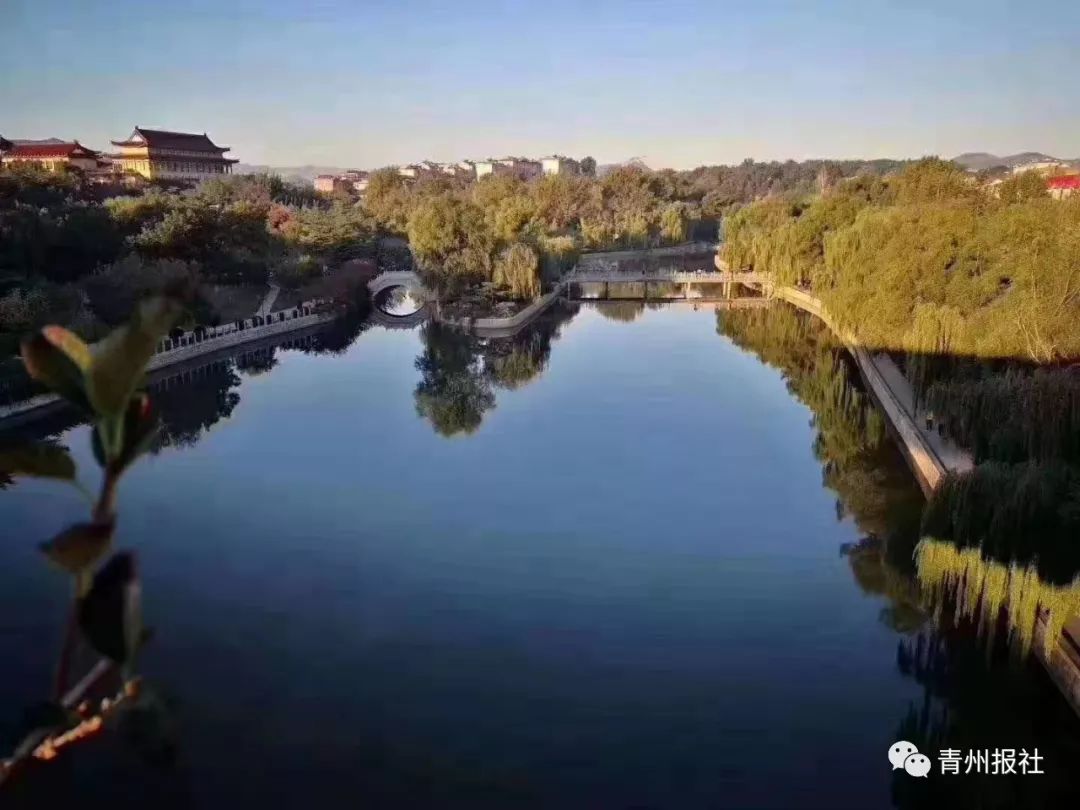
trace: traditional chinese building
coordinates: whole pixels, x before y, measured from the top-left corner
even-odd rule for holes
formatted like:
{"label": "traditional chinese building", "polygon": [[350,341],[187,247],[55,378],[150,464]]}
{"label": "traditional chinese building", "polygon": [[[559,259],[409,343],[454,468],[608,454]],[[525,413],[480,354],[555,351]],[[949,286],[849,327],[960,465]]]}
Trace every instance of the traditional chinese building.
{"label": "traditional chinese building", "polygon": [[231,149],[215,145],[206,134],[196,134],[154,130],[137,127],[127,140],[111,142],[121,151],[111,157],[124,173],[133,173],[152,180],[199,180],[231,173],[231,166],[239,161],[223,156]]}
{"label": "traditional chinese building", "polygon": [[109,165],[98,152],[83,146],[77,141],[62,141],[51,139],[44,141],[17,141],[7,142],[0,157],[4,165],[19,162],[34,163],[50,170],[57,170],[67,166],[86,172],[94,172]]}

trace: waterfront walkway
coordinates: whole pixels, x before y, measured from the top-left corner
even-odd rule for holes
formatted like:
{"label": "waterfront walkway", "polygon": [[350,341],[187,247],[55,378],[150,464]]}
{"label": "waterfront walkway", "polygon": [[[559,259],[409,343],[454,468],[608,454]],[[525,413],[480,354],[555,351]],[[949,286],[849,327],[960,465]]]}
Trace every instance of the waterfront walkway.
{"label": "waterfront walkway", "polygon": [[917,429],[946,469],[955,472],[966,472],[974,467],[972,455],[950,439],[943,437],[938,430],[927,428],[927,411],[916,404],[913,390],[902,371],[887,353],[876,353],[871,355],[871,359],[885,380],[906,412],[912,419]]}

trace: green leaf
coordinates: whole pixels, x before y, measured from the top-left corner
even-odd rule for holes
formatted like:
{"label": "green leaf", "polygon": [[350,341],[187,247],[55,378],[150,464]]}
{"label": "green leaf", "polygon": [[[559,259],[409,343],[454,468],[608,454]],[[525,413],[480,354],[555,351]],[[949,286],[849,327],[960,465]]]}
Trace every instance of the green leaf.
{"label": "green leaf", "polygon": [[168,331],[180,315],[182,308],[178,300],[173,298],[155,297],[141,302],[130,323],[117,329],[94,347],[93,358],[88,377],[88,391],[91,404],[101,415],[118,415],[122,413],[139,383],[159,341]]}
{"label": "green leaf", "polygon": [[59,326],[48,326],[32,337],[21,343],[21,354],[26,368],[31,377],[43,383],[56,393],[84,410],[90,410],[86,389],[86,376],[92,363],[90,349],[79,337]]}
{"label": "green leaf", "polygon": [[122,414],[108,414],[100,417],[95,426],[95,435],[100,443],[106,466],[121,454],[123,442],[124,420]]}
{"label": "green leaf", "polygon": [[0,474],[47,478],[69,481],[74,481],[76,476],[76,466],[66,447],[50,443],[26,443],[0,447]]}
{"label": "green leaf", "polygon": [[78,574],[83,572],[103,555],[111,543],[114,527],[113,520],[106,523],[84,523],[76,524],[66,529],[49,541],[41,545],[41,550],[52,562],[72,574]]}
{"label": "green leaf", "polygon": [[141,455],[149,449],[159,432],[160,422],[157,414],[153,412],[148,394],[140,393],[132,397],[124,416],[121,449],[113,463],[113,469],[116,474],[120,474]]}
{"label": "green leaf", "polygon": [[78,617],[80,628],[96,651],[119,664],[128,664],[142,641],[141,598],[134,557],[130,552],[122,552],[113,556],[95,576],[89,592],[79,603]]}

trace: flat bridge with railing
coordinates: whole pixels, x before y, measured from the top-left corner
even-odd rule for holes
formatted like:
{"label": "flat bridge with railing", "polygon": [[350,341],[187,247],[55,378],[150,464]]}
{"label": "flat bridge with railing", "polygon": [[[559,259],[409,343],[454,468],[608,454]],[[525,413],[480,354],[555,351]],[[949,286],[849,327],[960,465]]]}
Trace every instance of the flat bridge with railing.
{"label": "flat bridge with railing", "polygon": [[[579,267],[562,278],[563,292],[570,300],[637,300],[704,303],[717,302],[730,309],[766,306],[770,299],[758,292],[765,280],[761,274],[708,270],[697,271],[652,269],[621,271],[612,269]],[[752,289],[754,295],[745,295]]]}
{"label": "flat bridge with railing", "polygon": [[654,269],[636,270],[624,270],[584,267],[579,267],[562,277],[563,283],[647,283],[704,284],[710,283],[750,285],[760,285],[767,282],[767,278],[764,274],[749,272],[735,272],[705,269],[695,271]]}

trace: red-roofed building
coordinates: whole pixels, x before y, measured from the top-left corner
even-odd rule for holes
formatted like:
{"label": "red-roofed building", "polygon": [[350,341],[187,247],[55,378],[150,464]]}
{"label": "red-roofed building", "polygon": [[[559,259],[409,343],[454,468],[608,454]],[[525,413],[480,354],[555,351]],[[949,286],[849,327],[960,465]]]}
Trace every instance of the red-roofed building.
{"label": "red-roofed building", "polygon": [[99,152],[83,146],[77,141],[64,142],[51,139],[47,141],[19,141],[9,142],[10,146],[5,149],[0,159],[5,165],[20,162],[37,164],[52,171],[67,166],[86,172],[94,171],[109,164],[102,159]]}
{"label": "red-roofed building", "polygon": [[206,134],[194,134],[148,129],[137,127],[125,141],[111,141],[121,152],[111,156],[125,173],[137,174],[148,179],[183,180],[199,180],[231,173],[231,166],[239,161],[223,157],[231,149],[215,145]]}
{"label": "red-roofed building", "polygon": [[1062,199],[1080,191],[1080,175],[1067,175],[1065,176],[1052,177],[1047,180],[1047,187],[1051,197],[1058,199]]}

